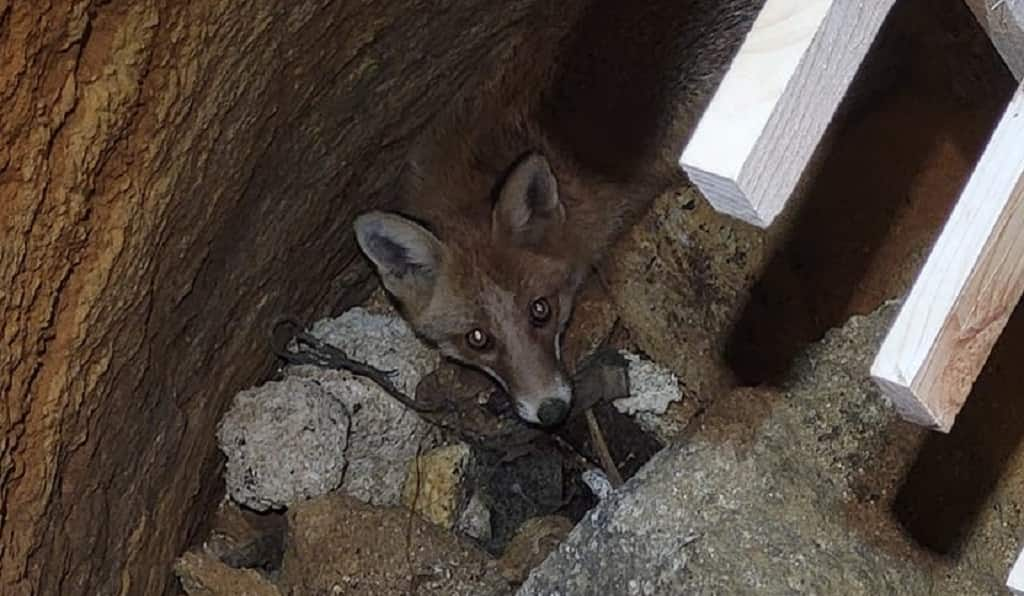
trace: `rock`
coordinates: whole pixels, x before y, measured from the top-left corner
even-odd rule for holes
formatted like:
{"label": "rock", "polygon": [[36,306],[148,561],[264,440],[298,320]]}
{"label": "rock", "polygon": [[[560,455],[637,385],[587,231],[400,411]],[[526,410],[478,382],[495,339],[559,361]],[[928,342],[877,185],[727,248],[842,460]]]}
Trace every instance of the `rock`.
{"label": "rock", "polygon": [[[286,368],[287,375],[314,381],[349,410],[351,423],[345,455],[348,465],[342,486],[344,492],[371,504],[396,505],[400,502],[402,487],[409,465],[418,451],[428,450],[439,442],[441,433],[416,413],[394,399],[373,382],[344,371],[327,370],[309,366]],[[393,383],[411,397],[422,377],[438,363],[438,355],[417,339],[405,322],[386,303],[377,305],[372,311],[361,307],[354,308],[337,318],[318,321],[311,332],[320,339],[341,349],[352,359],[395,373]]]}
{"label": "rock", "polygon": [[630,397],[613,401],[616,409],[623,413],[633,415],[641,413],[664,414],[670,404],[680,401],[683,397],[677,377],[665,367],[633,353],[627,352],[623,354],[629,362],[629,377]]}
{"label": "rock", "polygon": [[[868,594],[889,593],[894,585],[905,593],[932,593],[933,583],[926,561],[908,565],[907,553],[876,547],[877,534],[850,529],[844,500],[855,472],[846,466],[866,466],[876,444],[895,417],[866,376],[871,357],[895,310],[890,307],[866,319],[855,319],[804,356],[783,395],[743,390],[717,402],[700,432],[695,431],[689,442],[666,448],[621,489],[608,497],[575,528],[566,542],[534,572],[520,590],[521,595],[737,593],[819,593]],[[835,436],[825,444],[819,438],[826,430]]]}
{"label": "rock", "polygon": [[678,376],[688,397],[715,395],[732,385],[731,373],[719,362],[725,343],[760,269],[764,248],[763,233],[715,212],[693,187],[685,186],[659,197],[651,210],[612,253],[601,271],[623,324],[629,331],[632,342],[653,360],[666,366]]}
{"label": "rock", "polygon": [[483,544],[487,543],[492,539],[491,518],[491,513],[479,495],[474,494],[460,515],[456,527],[457,531]]}
{"label": "rock", "polygon": [[611,493],[613,489],[610,481],[605,473],[597,469],[588,469],[582,473],[581,478],[586,485],[597,499],[602,500],[608,497]]}
{"label": "rock", "polygon": [[409,465],[408,473],[404,485],[402,499],[404,506],[418,513],[431,522],[447,530],[454,528],[465,499],[466,488],[465,483],[467,470],[472,461],[472,455],[468,446],[460,443],[437,448],[413,460]]}
{"label": "rock", "polygon": [[565,505],[563,459],[561,453],[553,446],[543,443],[533,452],[509,461],[484,461],[478,466],[476,484],[480,497],[491,512],[492,530],[492,539],[486,546],[488,551],[494,553],[502,552],[524,522],[532,518],[552,515]]}
{"label": "rock", "polygon": [[283,592],[259,572],[249,569],[236,569],[229,566],[211,556],[190,552],[183,555],[175,564],[174,570],[185,593],[191,596],[283,596]]}
{"label": "rock", "polygon": [[217,559],[232,568],[259,568],[265,570],[278,570],[283,558],[286,521],[284,516],[276,513],[258,514],[248,510],[242,510],[232,499],[225,499],[218,508],[213,518],[209,535],[202,545],[202,552]]}
{"label": "rock", "polygon": [[572,522],[564,517],[556,515],[531,519],[524,523],[507,547],[498,564],[502,576],[511,583],[519,584],[525,581],[531,570],[541,564],[550,553],[556,549],[573,528]]}
{"label": "rock", "polygon": [[225,479],[229,495],[237,502],[258,511],[285,507],[299,500],[322,495],[340,486],[345,472],[345,454],[349,433],[349,412],[343,403],[335,399],[317,383],[297,378],[287,378],[282,381],[269,382],[259,387],[240,392],[221,422],[218,434],[219,446],[226,456]]}
{"label": "rock", "polygon": [[[644,431],[658,438],[661,443],[666,443],[681,435],[686,426],[701,406],[695,396],[684,396],[680,381],[671,370],[638,354],[623,352],[629,363],[629,375],[630,397],[616,400],[612,404],[619,412],[633,416]],[[671,405],[674,409],[671,415],[666,415]]]}
{"label": "rock", "polygon": [[420,379],[436,368],[439,361],[439,354],[419,340],[406,322],[392,309],[385,304],[378,303],[372,311],[362,307],[354,307],[335,319],[320,319],[314,324],[311,332],[315,337],[344,351],[351,359],[371,365],[382,370],[393,371],[392,382],[407,395],[413,395]]}
{"label": "rock", "polygon": [[282,585],[295,594],[372,594],[376,596],[402,596],[409,594],[448,596],[487,596],[511,593],[510,588],[497,572],[491,558],[481,550],[404,509],[391,507],[373,507],[348,496],[332,495],[302,503],[289,510],[289,536],[282,577]]}
{"label": "rock", "polygon": [[294,377],[315,380],[330,396],[347,406],[352,413],[348,445],[345,455],[348,465],[342,486],[344,492],[371,504],[397,505],[400,501],[402,487],[410,463],[420,450],[428,450],[440,441],[439,431],[389,395],[373,382],[342,371],[325,370],[304,366],[289,369],[288,374]]}

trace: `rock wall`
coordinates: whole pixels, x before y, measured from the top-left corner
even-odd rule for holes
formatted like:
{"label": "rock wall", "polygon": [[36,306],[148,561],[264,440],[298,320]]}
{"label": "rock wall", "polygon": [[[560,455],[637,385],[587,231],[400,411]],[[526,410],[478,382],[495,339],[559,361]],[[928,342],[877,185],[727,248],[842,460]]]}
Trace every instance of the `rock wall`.
{"label": "rock wall", "polygon": [[137,0],[25,2],[0,2],[0,397],[0,594],[158,594],[169,589],[170,564],[188,540],[217,489],[214,425],[232,395],[267,371],[266,332],[278,315],[321,316],[353,297],[367,278],[348,229],[354,212],[386,201],[408,142],[458,87],[512,46],[529,1],[389,2],[254,0]]}

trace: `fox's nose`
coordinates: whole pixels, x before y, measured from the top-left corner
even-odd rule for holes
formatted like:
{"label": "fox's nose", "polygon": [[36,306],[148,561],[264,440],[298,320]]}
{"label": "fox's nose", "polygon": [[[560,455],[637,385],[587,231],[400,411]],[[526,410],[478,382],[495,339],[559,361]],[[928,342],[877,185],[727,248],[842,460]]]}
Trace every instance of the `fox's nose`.
{"label": "fox's nose", "polygon": [[541,404],[538,410],[537,415],[539,423],[544,426],[553,426],[561,422],[565,417],[569,410],[569,404],[564,401],[556,399],[546,399]]}

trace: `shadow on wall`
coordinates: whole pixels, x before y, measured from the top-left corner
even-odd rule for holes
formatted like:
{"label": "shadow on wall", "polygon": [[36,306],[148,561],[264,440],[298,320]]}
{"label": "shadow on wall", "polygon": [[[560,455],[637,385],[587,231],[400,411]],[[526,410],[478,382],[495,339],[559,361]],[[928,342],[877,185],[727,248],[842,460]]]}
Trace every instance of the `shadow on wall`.
{"label": "shadow on wall", "polygon": [[[796,353],[853,314],[864,314],[907,290],[970,173],[1013,88],[1013,81],[964,3],[951,3],[938,12],[918,0],[898,3],[860,73],[820,155],[817,169],[809,173],[793,210],[779,226],[789,226],[776,253],[770,258],[726,345],[726,361],[744,384],[755,385],[780,381]],[[955,75],[965,71],[974,84],[964,85]]]}
{"label": "shadow on wall", "polygon": [[975,385],[950,434],[931,433],[924,443],[893,504],[895,516],[918,543],[939,554],[955,555],[1014,455],[1019,451],[1024,440],[1024,410],[1021,406],[1020,388],[1024,386],[1024,367],[1019,366],[1024,356],[1024,307],[1018,306]]}

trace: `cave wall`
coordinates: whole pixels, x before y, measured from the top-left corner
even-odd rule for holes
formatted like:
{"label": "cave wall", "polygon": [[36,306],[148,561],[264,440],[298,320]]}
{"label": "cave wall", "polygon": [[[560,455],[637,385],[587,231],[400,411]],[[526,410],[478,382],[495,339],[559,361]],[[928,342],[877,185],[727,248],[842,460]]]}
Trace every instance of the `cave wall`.
{"label": "cave wall", "polygon": [[214,426],[232,394],[268,372],[266,333],[271,320],[284,313],[309,318],[334,310],[363,286],[368,275],[348,230],[354,212],[388,201],[407,144],[457,88],[510,52],[531,3],[526,0],[399,1],[391,2],[256,0],[136,0],[24,2],[0,1],[0,395],[0,594],[154,594],[169,590],[169,563],[195,532],[206,505],[217,493]]}

